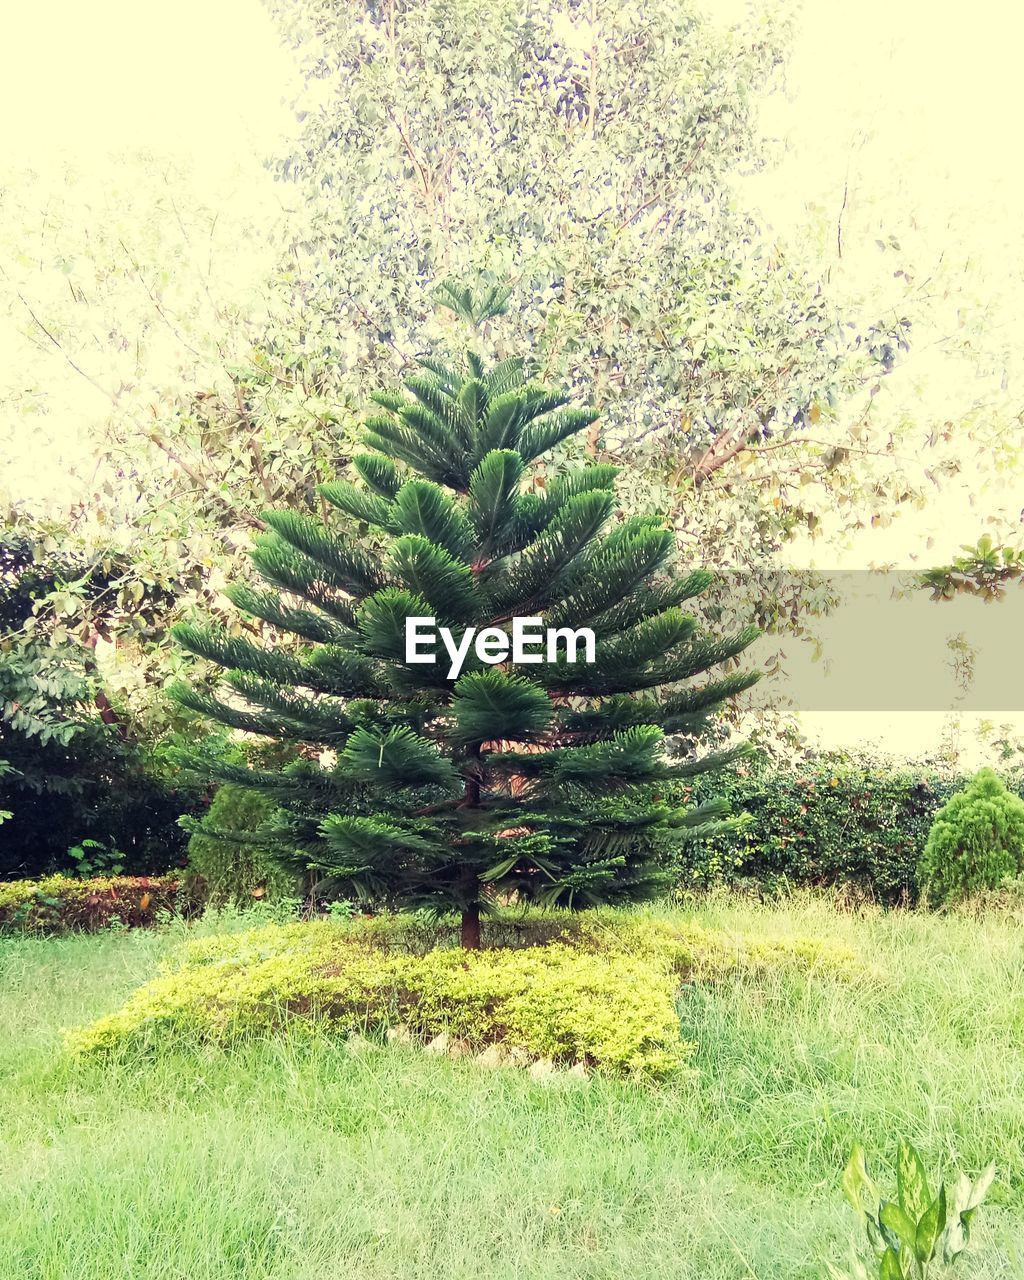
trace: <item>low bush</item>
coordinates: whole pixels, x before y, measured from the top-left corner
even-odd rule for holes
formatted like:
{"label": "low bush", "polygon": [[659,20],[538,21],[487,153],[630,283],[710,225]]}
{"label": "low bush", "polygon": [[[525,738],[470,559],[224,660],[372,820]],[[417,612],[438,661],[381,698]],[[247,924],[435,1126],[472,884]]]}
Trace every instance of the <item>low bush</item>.
{"label": "low bush", "polygon": [[183,908],[186,904],[180,900],[180,882],[171,876],[158,878],[118,876],[77,879],[54,874],[39,880],[22,880],[0,883],[0,931],[35,932],[50,934],[101,929],[112,925],[139,926],[152,924],[163,915]]}
{"label": "low bush", "polygon": [[953,796],[937,814],[919,863],[918,876],[922,889],[933,903],[941,903],[959,900],[979,892],[996,890],[1009,878],[1019,876],[1024,869],[1024,800],[1012,793],[991,769],[982,769],[966,789]]}
{"label": "low bush", "polygon": [[389,1026],[405,1025],[412,1034],[430,1038],[444,1032],[479,1050],[494,1043],[562,1063],[582,1062],[620,1072],[661,1077],[681,1065],[686,1055],[673,1005],[673,982],[665,969],[642,959],[588,955],[558,944],[520,950],[467,952],[456,949],[435,950],[422,955],[374,949],[351,938],[336,924],[321,922],[305,925],[273,926],[224,939],[210,939],[191,951],[189,961],[138,990],[120,1011],[69,1037],[69,1044],[77,1053],[143,1046],[165,1038],[195,1038],[222,1043],[282,1027],[328,1027],[334,1032],[381,1032]]}
{"label": "low bush", "polygon": [[185,879],[190,882],[198,878],[204,886],[210,902],[216,905],[233,904],[241,907],[259,897],[272,901],[298,895],[300,886],[296,875],[282,867],[267,848],[239,838],[232,838],[233,833],[251,832],[268,823],[277,811],[274,803],[262,795],[247,788],[225,783],[218,789],[202,822],[186,824],[192,832],[188,845],[188,869]]}
{"label": "low bush", "polygon": [[436,931],[455,928],[454,922],[432,925],[408,916],[273,926],[190,941],[179,963],[136,992],[120,1011],[70,1035],[69,1046],[79,1053],[143,1048],[170,1040],[198,1040],[224,1044],[288,1027],[374,1034],[399,1025],[424,1040],[444,1033],[477,1051],[492,1045],[565,1064],[580,1062],[616,1073],[660,1079],[684,1065],[690,1051],[681,1041],[673,1000],[682,978],[703,978],[768,964],[853,972],[858,964],[851,951],[822,941],[749,938],[638,913],[598,911],[571,919],[534,913],[496,926],[517,929],[519,945],[469,952],[455,946],[428,946],[447,937]]}

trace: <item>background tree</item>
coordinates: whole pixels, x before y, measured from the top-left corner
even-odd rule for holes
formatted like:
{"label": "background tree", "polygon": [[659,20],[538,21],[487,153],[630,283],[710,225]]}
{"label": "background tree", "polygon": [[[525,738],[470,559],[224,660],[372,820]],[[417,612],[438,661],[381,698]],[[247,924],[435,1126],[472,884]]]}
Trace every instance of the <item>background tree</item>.
{"label": "background tree", "polygon": [[[13,248],[0,288],[11,321],[22,328],[17,380],[0,392],[19,437],[45,416],[66,414],[56,373],[78,380],[96,407],[95,441],[74,500],[52,517],[10,495],[10,513],[38,541],[78,542],[94,561],[128,549],[110,635],[117,648],[120,701],[162,730],[166,624],[198,607],[234,626],[220,589],[247,569],[243,550],[265,507],[286,497],[319,510],[315,489],[351,451],[366,394],[411,368],[421,334],[444,341],[448,324],[432,318],[432,289],[449,274],[516,283],[515,309],[504,328],[511,346],[536,352],[544,377],[570,384],[580,366],[593,369],[601,423],[552,454],[550,465],[584,453],[624,466],[618,493],[625,510],[670,512],[685,558],[764,571],[797,533],[818,527],[827,508],[845,530],[918,496],[906,478],[891,484],[893,442],[839,422],[846,395],[875,386],[907,335],[900,308],[852,325],[800,248],[780,241],[753,214],[739,179],[766,159],[756,114],[786,48],[787,28],[758,16],[731,29],[706,20],[693,3],[558,5],[385,4],[367,8],[300,0],[272,7],[305,75],[298,146],[272,159],[283,216],[254,195],[248,219],[226,211],[192,175],[138,158],[123,188],[96,191],[77,173],[54,196],[17,174],[7,207]],[[798,630],[807,614],[826,606],[787,576],[768,577],[726,607],[767,627]],[[90,600],[65,591],[45,615],[58,627],[91,619]],[[255,283],[237,269],[254,258],[265,266]]]}
{"label": "background tree", "polygon": [[[480,946],[480,913],[498,896],[569,907],[650,897],[670,874],[660,843],[720,820],[728,807],[714,801],[688,810],[670,803],[662,792],[675,781],[722,767],[736,750],[681,760],[668,758],[665,735],[693,746],[713,712],[757,677],[734,673],[693,688],[684,683],[742,652],[756,634],[749,628],[721,640],[706,637],[680,606],[708,587],[711,574],[669,569],[676,539],[663,520],[649,515],[614,520],[616,467],[596,463],[573,469],[547,483],[537,460],[597,421],[596,411],[572,408],[569,397],[529,379],[524,360],[508,356],[487,369],[477,350],[456,365],[423,358],[402,393],[377,393],[382,412],[368,421],[365,441],[375,451],[353,459],[362,486],[340,481],[318,487],[321,498],[374,535],[377,550],[296,511],[269,512],[252,559],[274,591],[230,590],[234,604],[283,633],[306,639],[307,647],[262,647],[214,629],[182,624],[174,632],[185,648],[227,669],[227,687],[246,704],[180,686],[174,694],[185,706],[235,728],[302,744],[306,759],[282,772],[213,765],[217,776],[265,791],[283,806],[278,842],[330,876],[343,892],[386,903],[423,904],[461,912],[463,945]],[[597,636],[595,662],[533,664],[503,660],[499,668],[473,656],[453,684],[445,662],[412,665],[406,659],[406,618],[433,616],[462,639],[468,629],[507,625],[513,617],[541,617],[548,627],[591,627]],[[454,294],[456,306],[480,323],[502,305],[492,292],[482,307]]]}
{"label": "background tree", "polygon": [[62,607],[48,624],[37,628],[37,605],[73,589],[95,609],[94,621],[100,628],[122,568],[111,561],[106,568],[78,559],[73,552],[44,549],[24,535],[10,530],[0,536],[0,810],[5,816],[0,843],[0,880],[74,868],[83,841],[132,872],[163,871],[183,853],[185,841],[176,821],[183,811],[197,808],[196,791],[169,777],[148,748],[140,745],[135,725],[111,703],[94,650],[100,634],[93,623],[81,624],[78,636],[68,631]]}
{"label": "background tree", "polygon": [[602,412],[601,425],[575,444],[630,462],[621,492],[627,506],[640,506],[656,484],[656,502],[679,514],[680,535],[721,563],[763,561],[806,515],[806,480],[847,474],[856,446],[839,455],[828,425],[842,396],[890,367],[907,329],[897,312],[854,333],[806,264],[762,229],[737,195],[736,178],[764,161],[756,108],[783,56],[787,27],[761,13],[730,29],[706,20],[697,5],[666,0],[529,7],[512,0],[482,7],[468,2],[413,4],[390,0],[368,9],[313,0],[287,0],[271,5],[307,76],[299,146],[278,168],[305,196],[308,226],[294,241],[291,264],[309,350],[318,350],[337,367],[338,386],[362,394],[409,361],[429,311],[432,285],[450,274],[516,285],[511,342],[534,350],[545,376],[569,385],[582,366],[594,371],[589,393]]}

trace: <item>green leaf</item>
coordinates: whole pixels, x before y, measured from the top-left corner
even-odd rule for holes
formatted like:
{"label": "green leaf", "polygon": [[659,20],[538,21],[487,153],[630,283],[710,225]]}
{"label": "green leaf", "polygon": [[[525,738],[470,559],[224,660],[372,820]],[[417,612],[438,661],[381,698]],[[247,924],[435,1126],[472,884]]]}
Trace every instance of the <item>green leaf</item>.
{"label": "green leaf", "polygon": [[491,553],[514,521],[517,510],[516,502],[523,472],[523,463],[518,454],[507,450],[495,450],[485,455],[472,473],[469,486],[470,501],[469,516],[480,541],[479,554],[485,556]]}
{"label": "green leaf", "polygon": [[517,447],[524,461],[530,461],[546,452],[557,444],[593,423],[600,416],[598,411],[571,408],[529,424],[523,430],[519,438]]}
{"label": "green leaf", "polygon": [[945,1226],[947,1210],[945,1189],[944,1185],[940,1187],[938,1195],[919,1220],[913,1250],[919,1262],[928,1262],[933,1258],[937,1241]]}
{"label": "green leaf", "polygon": [[509,392],[491,401],[478,431],[475,453],[477,464],[489,453],[496,450],[515,449],[526,418],[526,404],[521,390]]}
{"label": "green leaf", "polygon": [[293,511],[265,511],[264,519],[274,532],[297,551],[308,557],[329,574],[332,584],[357,596],[368,594],[384,585],[384,579],[377,564],[360,548],[331,533],[322,523]]}
{"label": "green leaf", "polygon": [[378,454],[361,454],[353,458],[353,464],[365,483],[379,496],[387,500],[393,499],[399,490],[401,482],[398,470],[394,463],[388,458]]}
{"label": "green leaf", "polygon": [[451,762],[439,754],[435,746],[406,726],[396,726],[385,732],[376,727],[360,727],[351,733],[341,758],[347,768],[348,777],[380,787],[438,785],[454,791],[458,780]]}
{"label": "green leaf", "polygon": [[842,1178],[842,1189],[849,1203],[863,1220],[865,1213],[864,1196],[868,1198],[868,1208],[873,1215],[877,1215],[880,1199],[879,1193],[876,1186],[869,1176],[866,1167],[866,1154],[862,1144],[854,1143]]}
{"label": "green leaf", "polygon": [[879,1274],[879,1280],[907,1280],[897,1251],[888,1247],[880,1259]]}
{"label": "green leaf", "polygon": [[489,397],[493,399],[523,384],[525,363],[521,356],[510,356],[493,366],[484,379],[486,390]]}
{"label": "green leaf", "polygon": [[990,1163],[974,1183],[966,1207],[971,1212],[975,1211],[982,1203],[986,1197],[995,1177],[996,1167],[994,1163]]}
{"label": "green leaf", "polygon": [[918,1221],[932,1202],[932,1198],[923,1162],[917,1151],[910,1143],[901,1142],[898,1149],[896,1170],[899,1205],[914,1222]]}
{"label": "green leaf", "polygon": [[483,383],[475,378],[465,382],[459,391],[457,403],[458,409],[463,421],[471,434],[471,438],[475,438],[479,427],[479,422],[482,416],[486,412],[488,401],[487,393]]}
{"label": "green leaf", "polygon": [[422,596],[406,588],[388,588],[369,597],[362,603],[358,615],[358,624],[367,651],[376,657],[395,659],[404,663],[406,651],[406,620],[410,617],[430,617],[432,612],[430,605]]}
{"label": "green leaf", "polygon": [[356,519],[383,529],[391,528],[391,504],[375,494],[364,492],[348,482],[339,481],[333,483],[318,485],[315,491],[333,506]]}
{"label": "green leaf", "polygon": [[884,1231],[889,1233],[905,1247],[912,1251],[916,1248],[917,1230],[916,1221],[898,1204],[894,1202],[886,1202],[881,1207],[879,1214],[879,1221]]}
{"label": "green leaf", "polygon": [[392,511],[393,528],[400,534],[420,534],[447,550],[454,557],[465,560],[472,552],[474,541],[473,527],[456,502],[437,485],[421,479],[409,479],[396,494]]}
{"label": "green leaf", "polygon": [[464,674],[456,684],[452,704],[452,712],[455,718],[454,739],[462,745],[476,744],[500,739],[527,740],[532,738],[548,727],[554,710],[546,692],[525,678],[494,670]]}
{"label": "green leaf", "polygon": [[380,817],[363,817],[348,815],[330,815],[323,820],[320,830],[332,850],[350,860],[349,871],[363,870],[373,864],[400,854],[412,852],[429,852],[436,848],[435,843],[420,833],[387,821]]}
{"label": "green leaf", "polygon": [[481,607],[481,600],[477,592],[473,574],[467,565],[457,560],[443,547],[418,534],[406,534],[393,544],[389,568],[408,588],[431,606],[429,613],[444,621],[467,622],[475,619]]}

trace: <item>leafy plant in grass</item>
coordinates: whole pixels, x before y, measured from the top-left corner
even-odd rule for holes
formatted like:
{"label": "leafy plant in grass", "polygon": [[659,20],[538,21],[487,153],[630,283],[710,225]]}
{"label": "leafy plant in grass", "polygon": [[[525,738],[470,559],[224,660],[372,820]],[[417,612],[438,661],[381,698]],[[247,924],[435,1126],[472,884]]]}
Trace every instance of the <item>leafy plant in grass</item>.
{"label": "leafy plant in grass", "polygon": [[867,1171],[864,1148],[855,1144],[842,1180],[844,1193],[863,1223],[877,1270],[871,1271],[855,1256],[850,1270],[842,1271],[830,1265],[829,1272],[837,1280],[866,1280],[873,1274],[880,1280],[925,1280],[953,1262],[968,1248],[973,1217],[985,1198],[995,1175],[994,1165],[990,1165],[974,1183],[962,1173],[950,1191],[943,1182],[933,1197],[922,1159],[912,1144],[904,1142],[899,1145],[896,1165],[897,1199],[885,1201]]}
{"label": "leafy plant in grass", "polygon": [[1003,881],[1024,871],[1024,800],[1012,793],[991,769],[982,769],[964,791],[954,796],[936,815],[919,866],[919,882],[931,901],[940,903],[964,897],[976,891],[997,889]]}
{"label": "leafy plant in grass", "polygon": [[[569,908],[650,898],[670,877],[665,844],[721,821],[729,806],[715,798],[687,810],[667,802],[661,791],[676,781],[723,767],[738,750],[673,760],[665,749],[667,736],[692,749],[721,703],[754,682],[756,675],[732,672],[694,687],[687,682],[739,654],[755,636],[751,628],[719,640],[705,636],[682,607],[712,581],[705,570],[673,571],[674,535],[660,516],[615,519],[614,466],[592,463],[547,478],[534,464],[598,417],[529,378],[526,360],[514,355],[489,366],[474,348],[456,363],[425,357],[404,388],[376,395],[381,412],[366,422],[367,451],[352,460],[361,482],[319,485],[319,496],[351,522],[348,532],[294,511],[270,511],[252,558],[271,591],[232,587],[232,602],[279,633],[273,648],[210,627],[179,625],[174,634],[184,647],[225,669],[229,701],[180,685],[174,694],[182,704],[231,727],[300,744],[306,758],[283,770],[254,770],[193,755],[191,765],[261,791],[280,806],[279,845],[332,878],[341,896],[461,912],[463,945],[480,946],[480,914],[498,897]],[[433,616],[461,644],[469,628],[507,627],[517,617],[539,618],[547,628],[591,628],[595,636],[594,662],[505,660],[493,666],[471,653],[454,683],[446,660],[416,665],[406,660],[406,620]],[[504,297],[494,292],[481,300],[450,290],[447,302],[475,327],[501,311]],[[373,544],[360,543],[357,529],[371,530]]]}

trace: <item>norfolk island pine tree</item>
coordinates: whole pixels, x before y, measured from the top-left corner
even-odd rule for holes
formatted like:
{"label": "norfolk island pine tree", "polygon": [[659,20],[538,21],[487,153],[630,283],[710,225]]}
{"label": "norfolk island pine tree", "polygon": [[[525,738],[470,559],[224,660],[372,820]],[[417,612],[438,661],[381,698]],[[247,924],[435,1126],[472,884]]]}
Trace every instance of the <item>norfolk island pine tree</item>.
{"label": "norfolk island pine tree", "polygon": [[[382,411],[364,424],[367,452],[352,459],[361,482],[320,485],[320,497],[358,529],[356,537],[294,510],[271,511],[251,556],[269,591],[234,585],[227,594],[238,609],[269,627],[279,643],[263,645],[211,626],[180,624],[173,632],[181,646],[223,668],[227,699],[178,683],[171,695],[187,708],[233,728],[295,744],[300,757],[283,771],[251,769],[189,753],[187,767],[264,792],[281,806],[273,831],[261,828],[261,843],[273,837],[284,859],[319,872],[336,893],[382,905],[454,910],[461,916],[463,946],[480,946],[480,914],[498,899],[569,908],[644,900],[665,887],[672,841],[727,821],[728,804],[716,800],[686,809],[664,800],[674,782],[730,764],[742,747],[681,759],[666,752],[666,739],[694,747],[721,705],[757,680],[758,673],[730,672],[694,685],[694,679],[737,656],[757,635],[753,627],[719,640],[702,633],[681,606],[707,588],[713,576],[705,570],[673,572],[674,534],[657,515],[615,520],[614,466],[593,462],[532,486],[530,465],[599,416],[529,379],[525,360],[514,357],[490,365],[472,348],[455,364],[424,357],[402,391],[373,396]],[[470,650],[461,675],[450,681],[444,652],[435,665],[406,662],[406,618],[433,617],[459,639],[468,627],[506,626],[516,617],[541,617],[546,627],[589,627],[595,634],[595,661],[486,665]],[[475,326],[504,309],[504,296],[494,291],[477,303],[467,291],[451,290],[446,303]],[[360,526],[378,539],[374,550],[357,534]]]}

